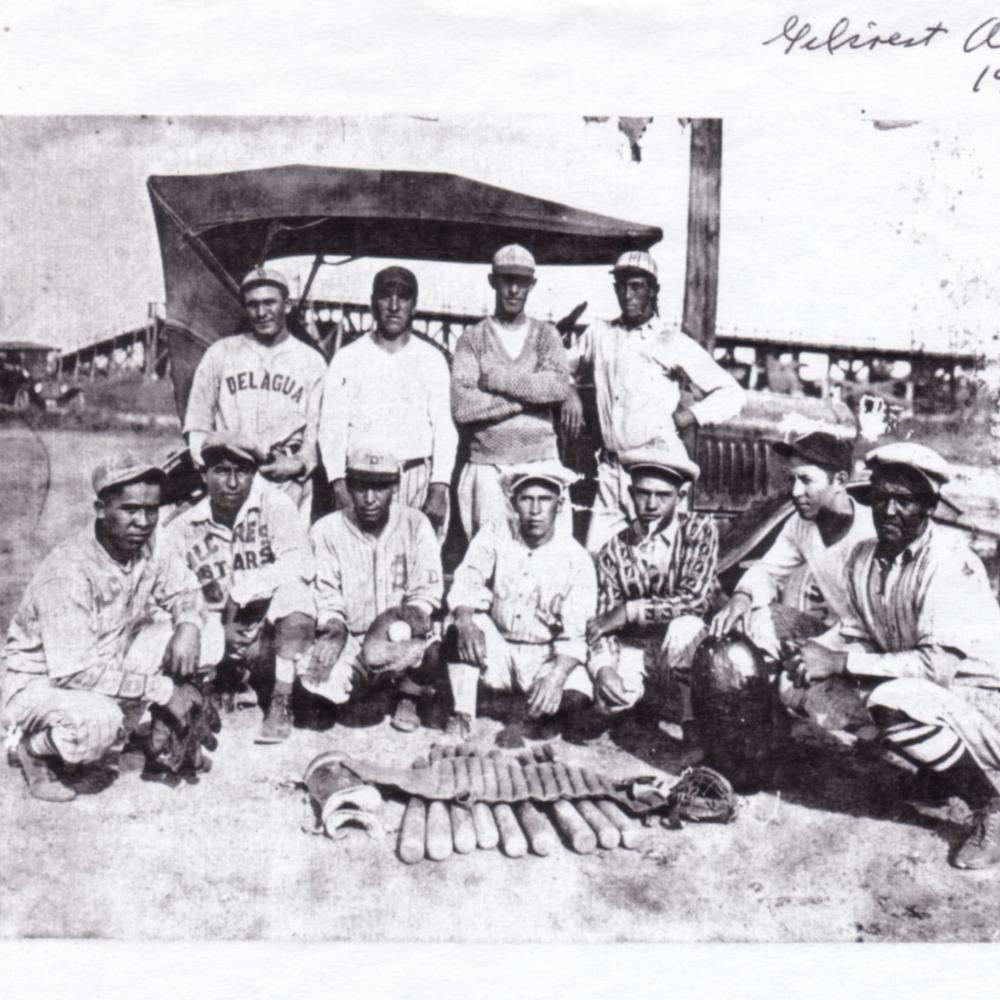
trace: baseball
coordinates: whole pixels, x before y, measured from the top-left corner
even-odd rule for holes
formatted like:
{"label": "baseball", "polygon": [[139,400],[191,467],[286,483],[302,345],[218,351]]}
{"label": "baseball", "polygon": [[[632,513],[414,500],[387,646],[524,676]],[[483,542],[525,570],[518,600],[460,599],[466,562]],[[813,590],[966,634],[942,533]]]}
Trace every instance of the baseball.
{"label": "baseball", "polygon": [[389,640],[393,642],[401,642],[406,641],[412,638],[412,630],[410,626],[406,621],[398,620],[391,623],[388,629],[387,635]]}

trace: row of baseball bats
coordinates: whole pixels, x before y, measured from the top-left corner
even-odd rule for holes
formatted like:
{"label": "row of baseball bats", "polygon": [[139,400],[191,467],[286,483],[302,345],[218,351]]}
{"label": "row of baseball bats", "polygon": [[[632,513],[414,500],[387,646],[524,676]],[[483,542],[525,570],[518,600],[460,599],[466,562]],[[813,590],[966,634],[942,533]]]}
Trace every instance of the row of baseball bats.
{"label": "row of baseball bats", "polygon": [[[509,857],[524,857],[529,851],[540,856],[548,856],[563,841],[577,853],[588,854],[597,850],[621,847],[634,850],[639,844],[642,828],[613,801],[599,798],[562,799],[540,805],[530,801],[490,804],[479,800],[470,806],[412,796],[406,804],[399,835],[398,850],[400,859],[409,864],[423,859],[444,860],[454,853],[467,854],[477,849],[490,850],[498,847]],[[426,761],[417,761],[416,766],[426,766],[446,757],[464,755],[462,746],[433,747]],[[547,759],[545,747],[518,757],[519,764]],[[519,769],[511,768],[509,772],[516,786]],[[514,787],[513,792],[523,795],[528,790]]]}

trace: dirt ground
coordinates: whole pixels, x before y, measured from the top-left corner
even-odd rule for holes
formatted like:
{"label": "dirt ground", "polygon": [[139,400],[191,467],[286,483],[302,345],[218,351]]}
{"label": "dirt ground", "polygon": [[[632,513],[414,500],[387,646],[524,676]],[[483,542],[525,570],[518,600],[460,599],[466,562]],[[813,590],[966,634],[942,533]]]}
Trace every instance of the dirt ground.
{"label": "dirt ground", "polygon": [[[312,817],[294,783],[315,753],[331,748],[406,766],[442,734],[429,728],[406,736],[391,731],[386,720],[316,718],[281,747],[254,745],[260,712],[252,709],[227,717],[212,771],[198,784],[171,788],[109,769],[81,781],[76,802],[59,806],[30,799],[18,770],[0,764],[0,936],[26,937],[476,941],[866,941],[997,940],[1000,879],[993,873],[959,873],[946,860],[962,836],[961,824],[918,817],[900,802],[909,776],[882,758],[863,755],[800,727],[771,790],[747,797],[734,824],[647,829],[642,848],[579,856],[563,849],[548,857],[511,860],[489,851],[406,867],[394,855],[402,804],[385,805],[386,836],[376,842],[355,831],[342,843],[304,833]],[[102,452],[138,442],[137,435],[33,430],[12,423],[0,429],[0,622],[5,627],[33,570],[47,549],[88,520],[90,506],[87,473]],[[602,767],[614,775],[679,773],[683,750],[652,723],[635,722],[584,748],[556,742],[562,759]],[[159,436],[144,443],[165,453],[174,442]],[[489,741],[502,723],[484,719],[482,734]]]}

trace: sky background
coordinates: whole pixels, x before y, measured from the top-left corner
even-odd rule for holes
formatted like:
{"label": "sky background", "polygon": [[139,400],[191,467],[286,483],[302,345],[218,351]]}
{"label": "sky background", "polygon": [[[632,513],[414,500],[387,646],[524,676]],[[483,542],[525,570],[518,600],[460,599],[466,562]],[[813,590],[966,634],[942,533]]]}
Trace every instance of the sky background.
{"label": "sky background", "polygon": [[[489,115],[478,116],[252,117],[5,117],[0,125],[0,336],[73,347],[144,322],[148,303],[164,299],[159,253],[145,181],[153,173],[202,173],[295,163],[446,171],[664,229],[664,240],[652,249],[661,271],[661,314],[679,318],[683,299],[689,133],[678,117],[656,116],[639,141],[642,161],[636,162],[615,118],[587,122],[580,116]],[[934,120],[904,123],[802,115],[790,118],[737,116],[724,120],[719,325],[723,332],[765,332],[814,342],[998,351],[1000,290],[995,279],[996,235],[1000,230],[1000,135],[986,123]],[[530,311],[557,319],[586,299],[586,318],[615,315],[616,306],[605,267],[541,268]],[[418,263],[422,306],[482,313],[492,300],[483,267]],[[367,300],[371,276],[385,261],[365,261],[322,270],[313,290],[316,297]],[[304,281],[308,259],[280,265]]]}

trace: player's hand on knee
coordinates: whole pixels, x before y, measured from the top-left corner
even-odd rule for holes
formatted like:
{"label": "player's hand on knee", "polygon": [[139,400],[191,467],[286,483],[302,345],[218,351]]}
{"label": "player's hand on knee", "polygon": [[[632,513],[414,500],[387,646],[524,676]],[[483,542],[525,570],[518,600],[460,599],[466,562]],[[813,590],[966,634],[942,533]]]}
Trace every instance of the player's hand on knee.
{"label": "player's hand on knee", "polygon": [[413,638],[425,638],[431,631],[431,618],[424,608],[410,604],[404,604],[400,606],[398,614],[399,620],[405,622],[410,628]]}
{"label": "player's hand on knee", "polygon": [[347,629],[343,624],[338,623],[334,626],[329,626],[324,633],[315,641],[309,665],[304,676],[305,680],[314,684],[321,684],[328,680],[335,664],[342,654],[347,638]]}
{"label": "player's hand on knee", "polygon": [[622,677],[614,667],[606,666],[599,669],[594,681],[595,694],[602,705],[610,711],[627,707],[629,700]]}
{"label": "player's hand on knee", "polygon": [[346,485],[346,478],[335,479],[332,485],[332,497],[334,510],[350,509],[351,505],[351,498]]}
{"label": "player's hand on knee", "polygon": [[431,523],[436,532],[444,524],[448,508],[448,485],[443,483],[431,483],[428,489],[427,496],[422,511]]}
{"label": "player's hand on knee", "polygon": [[627,623],[627,614],[625,605],[621,604],[601,614],[596,615],[588,621],[586,628],[586,636],[588,644],[593,645],[602,637],[619,631],[624,628]]}
{"label": "player's hand on knee", "polygon": [[165,651],[162,666],[163,671],[171,676],[184,677],[194,675],[199,666],[201,647],[201,636],[200,629],[192,623],[182,623],[176,627]]}
{"label": "player's hand on knee", "polygon": [[565,683],[565,672],[554,667],[546,670],[535,679],[528,694],[528,716],[533,719],[553,715],[558,711]]}
{"label": "player's hand on knee", "polygon": [[561,406],[560,419],[561,428],[564,438],[568,441],[574,441],[582,432],[584,425],[584,414],[582,402],[575,388],[571,388],[568,396]]}
{"label": "player's hand on knee", "polygon": [[458,660],[463,663],[469,664],[484,669],[486,665],[486,638],[484,632],[475,624],[470,611],[460,609],[456,614],[455,624],[456,648]]}
{"label": "player's hand on knee", "polygon": [[751,610],[751,598],[746,594],[739,592],[734,594],[723,608],[713,617],[710,627],[710,634],[717,637],[724,635],[733,630],[744,631],[747,619]]}

